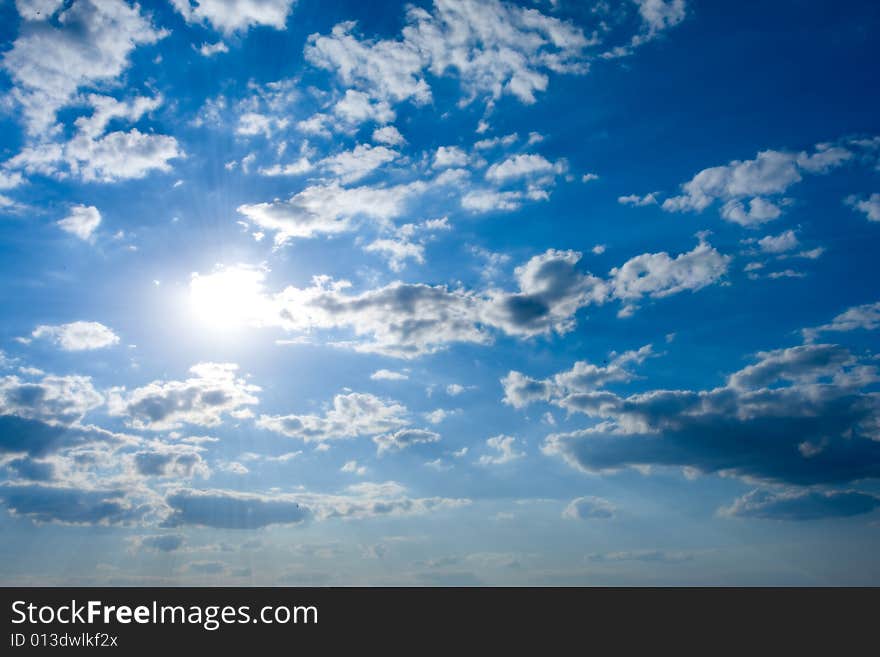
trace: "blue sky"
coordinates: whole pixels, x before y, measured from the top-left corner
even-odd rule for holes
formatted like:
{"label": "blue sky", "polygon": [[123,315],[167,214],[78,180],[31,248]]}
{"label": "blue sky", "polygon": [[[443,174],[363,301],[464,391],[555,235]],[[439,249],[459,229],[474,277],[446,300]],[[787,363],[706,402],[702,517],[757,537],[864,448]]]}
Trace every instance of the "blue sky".
{"label": "blue sky", "polygon": [[880,584],[880,406],[876,256],[880,240],[877,5],[866,2],[717,3],[679,0],[363,3],[278,0],[172,0],[165,2],[19,0],[0,3],[0,313],[0,581],[7,584],[579,584]]}

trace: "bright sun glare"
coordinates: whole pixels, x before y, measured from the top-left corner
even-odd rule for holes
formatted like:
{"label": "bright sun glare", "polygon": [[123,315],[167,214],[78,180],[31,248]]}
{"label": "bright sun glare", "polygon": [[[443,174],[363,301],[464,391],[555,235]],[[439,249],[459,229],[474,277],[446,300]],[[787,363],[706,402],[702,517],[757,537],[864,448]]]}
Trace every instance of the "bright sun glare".
{"label": "bright sun glare", "polygon": [[268,301],[263,292],[264,271],[258,268],[242,265],[230,267],[222,267],[210,274],[202,275],[194,273],[190,283],[190,309],[197,320],[209,327],[219,331],[227,331],[239,329],[249,325],[259,324],[268,308]]}

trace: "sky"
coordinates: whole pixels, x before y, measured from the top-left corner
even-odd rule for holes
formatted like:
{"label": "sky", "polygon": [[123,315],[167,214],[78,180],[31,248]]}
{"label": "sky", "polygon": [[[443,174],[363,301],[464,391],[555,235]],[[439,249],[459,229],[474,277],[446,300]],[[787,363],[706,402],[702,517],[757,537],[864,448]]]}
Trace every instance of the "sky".
{"label": "sky", "polygon": [[319,2],[312,0],[4,0],[0,5],[0,582],[10,585],[880,585],[880,290],[876,266],[880,239],[879,4],[809,0],[722,3],[694,0]]}

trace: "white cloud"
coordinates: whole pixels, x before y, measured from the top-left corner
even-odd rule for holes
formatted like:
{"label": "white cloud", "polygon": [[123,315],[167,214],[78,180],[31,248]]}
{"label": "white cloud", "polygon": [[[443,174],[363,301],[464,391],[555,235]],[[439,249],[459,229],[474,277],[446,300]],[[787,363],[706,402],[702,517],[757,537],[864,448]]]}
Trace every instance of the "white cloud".
{"label": "white cloud", "polygon": [[435,432],[419,429],[407,428],[402,429],[390,434],[385,434],[373,437],[373,441],[377,446],[377,452],[380,456],[387,452],[391,452],[400,451],[419,444],[428,444],[440,441],[440,435]]}
{"label": "white cloud", "polygon": [[[43,7],[47,13],[57,11],[53,20],[25,20],[11,49],[5,53],[2,65],[14,82],[12,96],[22,107],[28,131],[31,135],[43,134],[52,127],[57,111],[71,102],[78,88],[113,82],[128,67],[130,53],[140,45],[155,43],[168,33],[154,29],[149,19],[143,16],[138,5],[132,6],[121,0],[78,0],[62,8],[61,3],[48,3]],[[24,18],[34,18],[34,13],[22,12]]]}
{"label": "white cloud", "polygon": [[366,93],[352,89],[347,89],[342,99],[337,102],[333,108],[333,114],[351,126],[355,126],[370,121],[383,125],[394,121],[396,115],[386,100],[374,100]]}
{"label": "white cloud", "polygon": [[364,476],[367,471],[366,467],[358,464],[357,460],[350,460],[345,463],[340,469],[341,472],[355,474],[359,476]]}
{"label": "white cloud", "polygon": [[384,400],[370,393],[354,393],[339,394],[334,397],[332,407],[323,415],[262,415],[257,421],[257,426],[293,438],[301,439],[306,442],[319,442],[328,440],[373,435],[397,429],[406,424],[404,417],[407,412],[406,407],[396,402]]}
{"label": "white cloud", "polygon": [[856,196],[850,196],[845,200],[846,204],[852,207],[856,210],[865,214],[868,220],[877,222],[880,221],[880,193],[873,193],[866,199],[861,199]]}
{"label": "white cloud", "polygon": [[12,415],[30,419],[67,424],[80,420],[89,411],[104,404],[104,397],[94,388],[90,377],[73,375],[69,376],[46,375],[36,382],[24,381],[16,376],[0,377],[0,415]]}
{"label": "white cloud", "polygon": [[321,234],[333,234],[350,231],[350,221],[357,217],[363,217],[384,224],[403,213],[407,199],[425,188],[425,183],[418,182],[390,187],[367,187],[343,188],[336,183],[321,184],[308,187],[284,201],[278,200],[266,203],[240,205],[238,211],[261,229],[275,234],[274,240],[276,245],[282,245],[293,238],[311,238]]}
{"label": "white cloud", "polygon": [[209,57],[219,54],[229,52],[228,46],[223,41],[219,41],[212,44],[206,42],[201,45],[198,50],[202,56]]}
{"label": "white cloud", "polygon": [[651,35],[672,27],[684,20],[686,13],[685,0],[635,0],[639,7],[639,12]]}
{"label": "white cloud", "polygon": [[345,85],[359,88],[378,98],[400,101],[410,99],[422,104],[431,100],[431,90],[425,78],[426,70],[438,77],[454,71],[460,80],[465,93],[465,103],[479,96],[498,98],[504,94],[512,94],[525,103],[535,102],[535,93],[546,90],[549,81],[547,72],[583,73],[588,69],[583,52],[589,42],[580,29],[571,24],[543,14],[535,9],[518,7],[495,0],[436,0],[432,11],[409,6],[401,39],[373,41],[359,38],[354,34],[355,24],[351,22],[337,24],[329,35],[310,35],[306,50],[306,58],[317,66],[334,71]]}
{"label": "white cloud", "polygon": [[384,126],[374,130],[372,137],[373,141],[392,146],[397,146],[405,144],[406,140],[395,126]]}
{"label": "white cloud", "polygon": [[462,167],[467,165],[468,157],[466,153],[460,148],[456,146],[439,146],[435,152],[433,160],[433,167],[437,169],[453,167]]}
{"label": "white cloud", "polygon": [[642,207],[653,205],[657,205],[658,202],[655,193],[650,193],[644,196],[640,196],[633,194],[618,197],[618,204]]}
{"label": "white cloud", "polygon": [[499,183],[513,179],[536,175],[552,173],[558,171],[558,167],[539,154],[518,154],[490,166],[486,173],[486,179]]}
{"label": "white cloud", "polygon": [[76,351],[100,349],[119,344],[119,338],[109,327],[97,322],[78,321],[57,326],[43,325],[38,326],[32,333],[32,337],[38,339],[44,338],[52,340],[62,349],[66,351]]}
{"label": "white cloud", "polygon": [[798,238],[793,230],[788,230],[778,235],[774,236],[768,235],[758,240],[758,244],[761,250],[765,253],[770,253],[774,254],[783,253],[797,248],[799,244]]}
{"label": "white cloud", "polygon": [[94,232],[101,223],[101,215],[97,208],[93,206],[77,205],[71,208],[68,216],[62,219],[57,222],[58,226],[63,230],[81,239],[86,241],[90,240]]}
{"label": "white cloud", "polygon": [[353,149],[325,158],[320,162],[320,166],[329,171],[345,185],[359,180],[384,165],[396,159],[400,153],[384,146],[372,146],[368,144],[359,144]]}
{"label": "white cloud", "polygon": [[196,0],[171,0],[174,7],[188,23],[209,23],[217,30],[229,34],[236,31],[245,31],[252,27],[265,26],[283,30],[295,0]]}
{"label": "white cloud", "polygon": [[722,254],[702,239],[692,251],[680,254],[674,258],[664,252],[640,255],[629,260],[618,268],[612,269],[610,283],[615,297],[626,301],[635,300],[647,296],[658,298],[688,290],[695,291],[716,282],[726,273],[731,257]]}
{"label": "white cloud", "polygon": [[371,374],[370,378],[373,380],[383,380],[396,381],[405,380],[409,379],[408,375],[402,372],[387,370],[389,369],[380,369]]}
{"label": "white cloud", "polygon": [[478,464],[483,465],[502,465],[518,459],[524,457],[526,453],[516,451],[516,438],[502,434],[489,438],[486,442],[487,446],[496,453],[483,455],[478,459]]}
{"label": "white cloud", "polygon": [[592,496],[574,498],[566,507],[561,515],[565,518],[581,520],[594,519],[608,519],[613,518],[616,510],[613,504],[607,500],[603,498]]}
{"label": "white cloud", "polygon": [[815,174],[826,174],[853,158],[853,153],[845,147],[818,143],[813,153],[767,150],[759,152],[754,159],[743,161],[735,160],[726,165],[708,168],[701,171],[681,186],[683,194],[665,199],[662,208],[668,212],[702,211],[718,200],[723,202],[720,211],[724,219],[745,226],[753,226],[776,219],[781,213],[780,205],[788,202],[782,195],[793,185],[801,181],[804,173]]}
{"label": "white cloud", "polygon": [[259,403],[255,393],[259,392],[260,388],[237,376],[238,365],[223,363],[200,363],[190,368],[191,378],[181,381],[153,381],[145,386],[128,391],[123,386],[109,390],[108,411],[112,415],[125,417],[128,424],[134,428],[157,431],[177,428],[185,424],[193,424],[203,426],[216,426],[222,423],[224,414],[244,410],[247,406]]}
{"label": "white cloud", "polygon": [[820,332],[846,332],[856,330],[874,330],[880,327],[880,301],[861,305],[850,308],[833,318],[831,322],[817,327],[803,330],[804,338],[809,341],[814,341]]}

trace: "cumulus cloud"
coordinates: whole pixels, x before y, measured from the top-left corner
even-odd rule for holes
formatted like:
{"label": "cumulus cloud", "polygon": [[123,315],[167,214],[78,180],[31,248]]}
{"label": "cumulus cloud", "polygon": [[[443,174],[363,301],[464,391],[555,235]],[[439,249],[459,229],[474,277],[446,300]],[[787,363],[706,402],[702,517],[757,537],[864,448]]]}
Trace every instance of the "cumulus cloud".
{"label": "cumulus cloud", "polygon": [[798,247],[799,243],[797,236],[793,230],[788,230],[776,236],[768,235],[757,241],[758,245],[762,252],[774,254],[783,253],[794,249]]}
{"label": "cumulus cloud", "polygon": [[629,368],[633,364],[640,364],[653,355],[652,345],[648,344],[639,349],[624,352],[620,354],[613,352],[606,364],[597,365],[584,361],[577,361],[570,370],[560,372],[550,378],[540,380],[531,378],[517,371],[510,371],[501,381],[505,394],[503,402],[516,408],[522,408],[533,402],[540,401],[549,401],[554,398],[558,399],[572,393],[589,392],[601,388],[610,383],[631,381],[636,377]]}
{"label": "cumulus cloud", "polygon": [[374,130],[372,137],[373,141],[390,146],[399,146],[407,143],[403,136],[395,126],[384,126]]}
{"label": "cumulus cloud", "polygon": [[75,176],[87,181],[113,182],[121,180],[142,178],[154,171],[167,172],[172,168],[168,161],[185,156],[175,138],[167,135],[144,133],[136,128],[125,131],[119,130],[103,134],[112,119],[123,119],[134,122],[161,104],[161,97],[151,98],[137,97],[125,102],[106,96],[91,94],[85,99],[92,110],[92,115],[79,117],[75,122],[76,132],[67,142],[43,142],[27,147],[4,163],[5,168],[61,178]]}
{"label": "cumulus cloud", "polygon": [[200,454],[202,448],[186,444],[171,444],[153,441],[147,449],[136,452],[130,456],[134,471],[139,475],[146,477],[155,477],[179,479],[190,479],[195,477],[206,478],[210,475],[210,470]]}
{"label": "cumulus cloud", "polygon": [[406,380],[409,378],[407,374],[402,372],[387,370],[389,369],[380,369],[371,374],[370,378],[373,380],[382,380],[395,381]]}
{"label": "cumulus cloud", "polygon": [[263,415],[256,421],[259,427],[290,437],[301,439],[307,442],[315,442],[377,434],[400,428],[405,424],[406,407],[396,402],[381,399],[369,393],[353,393],[335,395],[331,408],[323,415]]}
{"label": "cumulus cloud", "polygon": [[454,343],[490,344],[496,332],[521,337],[568,333],[576,326],[575,315],[582,308],[618,299],[629,303],[644,296],[658,298],[689,290],[694,291],[718,281],[726,271],[729,258],[702,240],[692,251],[673,257],[665,253],[643,254],[612,270],[607,280],[579,270],[582,253],[552,249],[535,256],[513,271],[518,290],[449,288],[441,285],[395,282],[358,293],[349,293],[350,283],[316,275],[309,287],[301,288],[290,286],[273,295],[262,290],[263,271],[253,270],[259,283],[248,298],[246,322],[259,326],[277,326],[295,333],[350,329],[355,340],[337,341],[335,345],[408,359],[439,351]]}
{"label": "cumulus cloud", "polygon": [[238,31],[245,31],[252,27],[267,26],[280,30],[284,29],[288,17],[296,0],[171,0],[172,4],[188,23],[208,23],[215,29],[228,34]]}
{"label": "cumulus cloud", "polygon": [[17,484],[5,483],[0,486],[0,500],[13,515],[28,518],[38,523],[56,523],[74,525],[106,525],[129,524],[141,520],[150,509],[143,505],[135,504],[122,489],[97,489],[38,484]]}
{"label": "cumulus cloud", "polygon": [[95,206],[76,205],[71,208],[68,216],[56,222],[60,228],[66,232],[86,241],[90,240],[94,232],[101,223],[101,214]]}
{"label": "cumulus cloud", "polygon": [[517,451],[516,444],[518,440],[514,437],[501,434],[487,439],[486,444],[495,453],[485,454],[478,459],[478,464],[483,465],[502,465],[516,460],[525,456],[525,452]]}
{"label": "cumulus cloud", "polygon": [[243,410],[248,406],[259,403],[255,393],[259,392],[260,388],[237,375],[238,365],[219,363],[200,363],[190,368],[191,378],[181,381],[153,381],[145,386],[128,391],[123,387],[110,389],[108,400],[108,412],[112,415],[124,417],[129,425],[136,428],[157,431],[177,428],[185,424],[194,424],[204,426],[216,426],[222,423],[224,415]]}
{"label": "cumulus cloud", "polygon": [[846,198],[845,203],[857,211],[865,214],[869,221],[877,222],[880,221],[880,193],[872,193],[867,199],[856,196],[850,196]]}
{"label": "cumulus cloud", "polygon": [[471,502],[467,499],[433,497],[425,498],[412,498],[405,495],[405,489],[394,481],[380,484],[366,483],[349,486],[343,494],[308,493],[264,495],[221,490],[178,489],[170,492],[165,501],[171,511],[163,523],[170,527],[192,525],[228,529],[255,529],[273,525],[300,525],[311,519],[360,519],[381,516],[421,515],[429,512],[461,507]]}
{"label": "cumulus cloud", "polygon": [[357,218],[364,218],[382,225],[401,215],[405,209],[407,200],[413,195],[424,190],[426,184],[417,181],[409,184],[386,187],[374,187],[368,186],[344,188],[337,183],[321,184],[310,186],[285,201],[278,200],[256,204],[246,204],[238,207],[238,211],[258,228],[273,233],[275,243],[280,246],[293,239],[337,234],[351,230],[351,222]]}
{"label": "cumulus cloud", "polygon": [[616,510],[613,504],[607,500],[603,498],[592,496],[574,498],[566,507],[562,513],[563,518],[583,520],[594,519],[608,519],[613,518]]}
{"label": "cumulus cloud", "polygon": [[134,550],[140,551],[173,552],[181,549],[185,542],[184,536],[179,534],[155,534],[153,535],[139,536],[132,538],[132,546]]}
{"label": "cumulus cloud", "polygon": [[846,332],[856,330],[874,330],[880,327],[880,301],[861,305],[850,308],[833,318],[831,322],[820,326],[803,330],[804,340],[813,341],[823,332]]}
{"label": "cumulus cloud", "polygon": [[38,17],[32,7],[27,12],[22,5],[18,5],[23,19],[18,37],[4,56],[2,65],[14,82],[12,98],[21,105],[29,133],[34,136],[43,133],[52,127],[57,111],[70,103],[79,88],[112,82],[128,67],[130,54],[140,45],[155,43],[168,33],[154,28],[149,19],[142,14],[139,7],[120,0],[77,0],[71,3],[47,3]]}
{"label": "cumulus cloud", "polygon": [[692,251],[680,254],[673,258],[664,252],[645,254],[632,258],[618,268],[612,269],[610,283],[615,297],[627,301],[637,300],[645,296],[659,298],[685,291],[696,291],[716,282],[726,273],[731,258],[718,252],[715,248],[701,239],[699,243]]}
{"label": "cumulus cloud", "polygon": [[393,433],[380,435],[373,438],[374,443],[377,445],[377,452],[380,456],[385,453],[399,451],[406,449],[414,445],[434,443],[440,441],[441,437],[436,432],[425,430],[408,428],[399,430]]}
{"label": "cumulus cloud", "polygon": [[162,524],[167,527],[187,526],[191,525],[227,529],[256,529],[271,525],[298,525],[309,519],[311,511],[287,496],[269,496],[231,491],[210,490],[178,489],[171,492],[164,500],[171,511]]}
{"label": "cumulus cloud", "polygon": [[320,162],[320,166],[331,173],[343,184],[348,184],[358,181],[384,165],[395,160],[400,153],[384,146],[372,146],[368,144],[359,144],[353,149],[325,158]]}
{"label": "cumulus cloud", "polygon": [[78,351],[99,349],[113,346],[119,343],[119,337],[108,327],[98,322],[79,321],[60,325],[41,325],[36,327],[31,335],[36,339],[49,339],[65,351]]}
{"label": "cumulus cloud", "polygon": [[599,422],[595,426],[575,432],[547,436],[542,450],[561,457],[572,466],[588,472],[605,472],[636,465],[681,466],[700,472],[725,474],[751,480],[798,485],[828,484],[880,477],[880,405],[875,395],[860,389],[878,380],[876,366],[863,364],[845,348],[834,345],[807,345],[758,353],[756,362],[730,375],[725,385],[709,390],[653,390],[623,397],[607,390],[572,393],[554,400],[555,404],[571,412],[583,413]]}
{"label": "cumulus cloud", "polygon": [[417,103],[427,103],[431,98],[431,90],[425,76],[426,70],[436,77],[454,73],[461,82],[466,103],[478,97],[496,99],[508,93],[525,103],[535,102],[537,93],[546,90],[549,82],[548,73],[584,73],[587,69],[584,50],[590,43],[581,30],[572,24],[543,14],[536,9],[522,8],[495,0],[479,2],[475,0],[436,0],[431,11],[412,6],[407,9],[406,22],[401,38],[375,41],[358,37],[353,22],[340,23],[327,35],[311,34],[306,47],[306,58],[315,65],[335,72],[345,86],[358,88],[377,97],[394,101],[412,100]]}
{"label": "cumulus cloud", "polygon": [[788,202],[784,195],[791,186],[801,181],[805,174],[822,175],[838,168],[855,156],[853,152],[847,145],[817,144],[812,153],[769,150],[759,152],[754,159],[742,161],[735,160],[726,165],[708,168],[701,171],[681,186],[682,194],[668,198],[662,204],[663,209],[670,212],[700,212],[717,201],[721,201],[720,212],[724,219],[748,227],[753,227],[777,218],[782,214],[781,206]]}
{"label": "cumulus cloud", "polygon": [[802,490],[798,489],[775,491],[756,489],[734,501],[731,505],[720,510],[721,515],[726,516],[797,521],[806,521],[826,518],[849,517],[869,513],[880,506],[880,497],[870,494],[852,490],[840,491]]}
{"label": "cumulus cloud", "polygon": [[0,414],[18,416],[22,418],[67,424],[80,420],[89,411],[103,404],[105,398],[94,388],[90,377],[74,375],[66,376],[45,375],[38,381],[25,381],[16,376],[8,376],[0,378]]}

